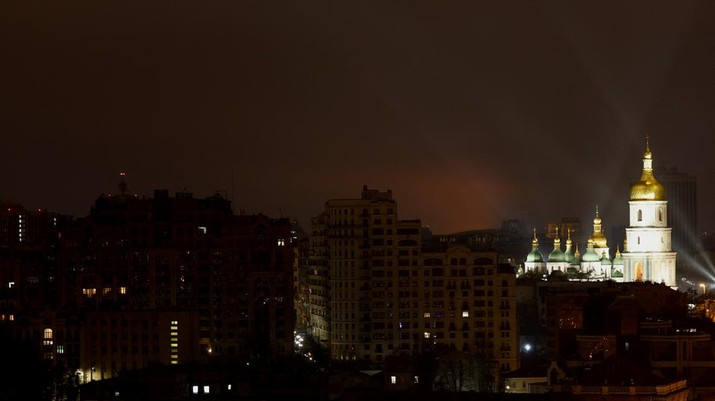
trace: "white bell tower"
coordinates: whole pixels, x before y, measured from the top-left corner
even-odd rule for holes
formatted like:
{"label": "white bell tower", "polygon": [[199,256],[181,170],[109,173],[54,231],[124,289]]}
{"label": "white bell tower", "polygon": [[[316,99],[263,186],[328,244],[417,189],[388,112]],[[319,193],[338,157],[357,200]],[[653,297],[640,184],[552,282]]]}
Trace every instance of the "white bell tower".
{"label": "white bell tower", "polygon": [[653,159],[649,147],[648,140],[646,140],[646,150],[643,157],[643,168],[640,180],[631,187],[629,206],[629,226],[626,230],[626,240],[622,256],[624,264],[624,281],[650,281],[656,283],[663,283],[673,288],[677,287],[676,276],[676,252],[672,251],[671,238],[672,228],[667,226],[667,202],[665,188],[654,178],[652,166]]}

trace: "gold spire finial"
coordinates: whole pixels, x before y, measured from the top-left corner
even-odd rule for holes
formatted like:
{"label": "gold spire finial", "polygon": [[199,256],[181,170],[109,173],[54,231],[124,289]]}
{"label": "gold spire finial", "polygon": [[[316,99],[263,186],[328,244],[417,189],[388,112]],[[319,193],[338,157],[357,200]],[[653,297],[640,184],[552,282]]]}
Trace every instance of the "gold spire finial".
{"label": "gold spire finial", "polygon": [[650,151],[649,144],[649,137],[650,136],[646,135],[646,147],[644,155],[644,159],[652,159],[652,152]]}

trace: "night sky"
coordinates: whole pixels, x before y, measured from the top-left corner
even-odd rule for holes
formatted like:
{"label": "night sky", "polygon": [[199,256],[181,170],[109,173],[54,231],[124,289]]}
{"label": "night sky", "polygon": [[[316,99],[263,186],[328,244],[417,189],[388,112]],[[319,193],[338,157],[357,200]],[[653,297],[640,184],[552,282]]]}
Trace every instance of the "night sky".
{"label": "night sky", "polygon": [[295,218],[306,228],[328,198],[358,198],[363,184],[376,189],[391,189],[399,204],[399,218],[420,218],[437,233],[499,226],[502,219],[521,218],[538,227],[566,216],[581,217],[588,228],[597,203],[608,235],[610,227],[626,223],[628,185],[639,178],[645,138],[649,134],[655,161],[699,177],[700,230],[715,230],[715,184],[709,174],[715,170],[715,1],[463,1],[82,1],[45,2],[5,0],[0,3],[0,198],[19,200],[24,206],[83,216],[101,193],[115,193],[119,172],[126,172],[130,191],[150,197],[155,188],[193,192],[198,198],[222,191],[233,200],[235,210]]}

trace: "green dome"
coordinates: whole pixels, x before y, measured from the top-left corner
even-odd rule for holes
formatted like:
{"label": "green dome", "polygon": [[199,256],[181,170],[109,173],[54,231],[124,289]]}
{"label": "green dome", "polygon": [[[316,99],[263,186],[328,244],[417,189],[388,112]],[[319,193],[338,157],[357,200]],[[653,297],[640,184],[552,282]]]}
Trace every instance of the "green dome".
{"label": "green dome", "polygon": [[624,262],[620,252],[618,250],[613,260],[613,265],[620,265],[620,266],[624,265]]}
{"label": "green dome", "polygon": [[611,266],[611,261],[604,255],[601,259],[601,265]]}
{"label": "green dome", "polygon": [[537,249],[532,249],[532,251],[527,255],[526,262],[534,262],[543,263],[544,261],[543,256],[539,250]]}
{"label": "green dome", "polygon": [[583,263],[584,262],[599,262],[600,260],[599,256],[596,253],[593,249],[594,248],[589,248],[584,254],[582,258]]}
{"label": "green dome", "polygon": [[564,255],[564,261],[570,264],[571,264],[574,259],[574,255],[570,252],[565,252]]}
{"label": "green dome", "polygon": [[549,254],[548,261],[551,262],[565,262],[565,256],[563,251],[559,248],[554,248],[554,250]]}

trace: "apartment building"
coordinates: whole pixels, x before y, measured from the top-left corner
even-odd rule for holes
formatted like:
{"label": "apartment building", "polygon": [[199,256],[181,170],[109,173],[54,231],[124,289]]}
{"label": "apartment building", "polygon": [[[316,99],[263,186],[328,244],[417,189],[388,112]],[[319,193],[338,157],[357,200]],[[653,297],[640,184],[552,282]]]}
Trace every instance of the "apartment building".
{"label": "apartment building", "polygon": [[292,354],[295,319],[293,282],[294,252],[292,227],[289,219],[273,219],[263,215],[234,215],[229,201],[219,194],[201,199],[183,191],[171,197],[167,190],[156,190],[153,197],[143,197],[129,193],[122,179],[118,193],[100,195],[88,216],[69,221],[57,228],[51,252],[30,252],[18,243],[3,252],[13,256],[3,258],[0,268],[0,321],[18,336],[40,346],[46,359],[65,359],[69,368],[85,372],[84,380],[111,377],[123,370],[142,368],[154,362],[168,364],[216,362],[270,358]]}
{"label": "apartment building", "polygon": [[334,360],[360,360],[380,362],[390,355],[461,351],[478,354],[496,363],[500,370],[506,371],[518,368],[518,336],[516,332],[515,275],[512,266],[499,265],[497,252],[475,251],[465,245],[441,240],[425,241],[420,220],[399,220],[397,212],[397,204],[390,191],[383,192],[363,187],[360,199],[333,199],[326,202],[324,211],[312,220],[309,263],[310,309],[309,332],[327,345]]}

